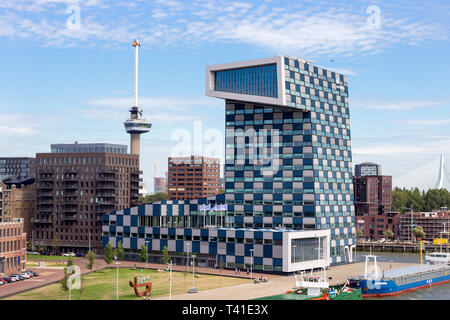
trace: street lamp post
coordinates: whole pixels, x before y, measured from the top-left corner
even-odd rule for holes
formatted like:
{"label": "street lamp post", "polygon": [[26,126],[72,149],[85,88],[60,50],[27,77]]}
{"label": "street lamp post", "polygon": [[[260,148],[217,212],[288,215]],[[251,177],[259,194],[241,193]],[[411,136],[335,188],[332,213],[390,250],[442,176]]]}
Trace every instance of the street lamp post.
{"label": "street lamp post", "polygon": [[254,249],[250,249],[251,257],[251,281],[253,281],[253,277],[252,273],[253,267],[253,257]]}
{"label": "street lamp post", "polygon": [[115,254],[114,258],[116,266],[117,271],[116,282],[116,300],[118,300],[119,294],[119,288],[118,284],[119,280],[119,270],[118,266],[120,265],[120,262],[117,261],[117,257]]}
{"label": "street lamp post", "polygon": [[190,247],[190,243],[186,243],[187,250],[187,254],[186,267],[186,272],[188,272],[188,266],[190,258],[189,257]]}
{"label": "street lamp post", "polygon": [[147,269],[148,253],[148,243],[151,242],[147,240],[145,241],[146,247],[146,254],[147,252],[146,257],[145,267],[147,273]]}
{"label": "street lamp post", "polygon": [[192,287],[189,291],[189,293],[197,293],[198,290],[197,289],[195,286],[194,280],[195,276],[195,261],[196,255],[192,255],[192,259],[193,263],[192,267],[193,275],[193,282]]}
{"label": "street lamp post", "polygon": [[169,291],[170,295],[170,300],[172,300],[172,261],[171,259],[169,266],[169,279],[170,293]]}

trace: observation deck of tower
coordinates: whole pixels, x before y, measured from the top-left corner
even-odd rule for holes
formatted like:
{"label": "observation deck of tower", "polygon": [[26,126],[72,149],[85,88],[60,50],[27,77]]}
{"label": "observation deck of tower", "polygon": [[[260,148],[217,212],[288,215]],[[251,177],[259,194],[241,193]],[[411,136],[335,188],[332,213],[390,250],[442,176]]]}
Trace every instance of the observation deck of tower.
{"label": "observation deck of tower", "polygon": [[135,87],[134,96],[134,106],[129,110],[130,114],[130,118],[125,121],[124,124],[126,132],[130,134],[130,153],[140,155],[140,134],[146,133],[150,131],[152,123],[142,118],[142,110],[138,103],[138,51],[140,46],[140,42],[136,39],[132,44],[135,49],[135,76],[134,83]]}

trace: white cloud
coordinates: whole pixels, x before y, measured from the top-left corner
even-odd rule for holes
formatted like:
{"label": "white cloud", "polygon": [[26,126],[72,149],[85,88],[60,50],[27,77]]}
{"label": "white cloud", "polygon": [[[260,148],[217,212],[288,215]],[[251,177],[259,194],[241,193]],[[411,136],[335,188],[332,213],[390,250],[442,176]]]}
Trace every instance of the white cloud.
{"label": "white cloud", "polygon": [[[139,98],[139,104],[143,110],[143,118],[152,121],[160,123],[187,122],[198,120],[207,120],[208,118],[202,110],[208,111],[212,108],[223,107],[223,101],[203,96],[183,97],[173,96],[175,97],[145,97]],[[97,119],[124,119],[128,115],[125,110],[128,110],[133,103],[133,98],[112,97],[108,98],[87,100],[85,104],[96,108],[83,109],[75,111],[85,117]]]}
{"label": "white cloud", "polygon": [[31,136],[35,135],[38,132],[32,128],[28,127],[20,126],[8,126],[0,125],[0,136],[5,137],[11,137],[9,136],[18,137],[22,137]]}
{"label": "white cloud", "polygon": [[[216,99],[203,96],[166,96],[162,97],[139,97],[139,105],[145,110],[149,108],[155,111],[159,109],[174,110],[185,110],[190,108],[211,107],[223,107],[223,101]],[[109,97],[111,98],[94,99],[86,101],[85,104],[88,105],[119,108],[129,108],[133,103],[133,98],[131,97],[126,98],[118,97]]]}
{"label": "white cloud", "polygon": [[369,100],[371,101],[350,101],[352,108],[363,108],[377,110],[403,111],[408,110],[424,108],[433,107],[438,107],[450,101],[442,100],[435,101],[431,100],[397,101],[395,101]]}
{"label": "white cloud", "polygon": [[424,152],[424,148],[417,146],[407,146],[403,145],[391,144],[392,145],[386,144],[388,145],[379,145],[359,147],[353,147],[351,152],[355,154],[368,155],[390,155],[394,154],[415,153],[419,153]]}
{"label": "white cloud", "polygon": [[[188,3],[173,0],[167,1],[158,0],[150,4],[143,2],[129,2],[127,6],[129,12],[128,17],[148,11],[154,19],[133,19],[122,17],[123,2],[113,3],[96,0],[80,2],[81,14],[81,29],[75,32],[65,27],[66,16],[59,14],[55,17],[55,8],[60,10],[75,2],[71,0],[40,0],[32,2],[23,0],[3,0],[1,7],[8,9],[8,14],[0,18],[1,23],[0,34],[13,40],[26,39],[44,46],[89,46],[96,45],[115,46],[123,44],[138,35],[143,42],[153,46],[197,46],[201,43],[241,43],[297,55],[310,55],[315,54],[352,56],[360,53],[375,54],[389,47],[400,44],[419,45],[448,39],[448,30],[440,19],[426,20],[417,15],[405,19],[401,8],[382,10],[382,22],[380,30],[369,30],[366,25],[368,15],[362,10],[356,11],[352,6],[334,2],[314,4],[287,4],[279,2],[272,2],[273,9],[266,4],[241,1],[195,1]],[[38,15],[23,14],[24,11],[44,12]]]}
{"label": "white cloud", "polygon": [[441,125],[450,124],[450,118],[439,118],[437,119],[421,119],[405,120],[395,121],[395,123],[400,124],[418,126],[437,126]]}

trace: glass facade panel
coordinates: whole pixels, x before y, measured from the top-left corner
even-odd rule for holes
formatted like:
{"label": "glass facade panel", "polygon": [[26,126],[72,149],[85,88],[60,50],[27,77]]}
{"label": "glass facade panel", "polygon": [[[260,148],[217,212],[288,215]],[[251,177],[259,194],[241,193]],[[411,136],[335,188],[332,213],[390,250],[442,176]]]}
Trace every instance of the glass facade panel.
{"label": "glass facade panel", "polygon": [[266,65],[220,71],[215,73],[215,90],[219,91],[243,94],[269,97],[278,98],[277,77],[277,69],[276,64],[270,64]]}
{"label": "glass facade panel", "polygon": [[[300,262],[315,260],[324,258],[324,238],[306,238],[302,239],[291,239],[291,263],[295,263]],[[318,245],[320,240],[320,246]]]}

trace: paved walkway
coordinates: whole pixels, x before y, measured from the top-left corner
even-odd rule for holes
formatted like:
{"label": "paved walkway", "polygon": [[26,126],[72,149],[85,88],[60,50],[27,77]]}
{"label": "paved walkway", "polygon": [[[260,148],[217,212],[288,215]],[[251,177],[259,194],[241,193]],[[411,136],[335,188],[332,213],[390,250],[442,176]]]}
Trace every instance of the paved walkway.
{"label": "paved walkway", "polygon": [[[280,294],[288,290],[292,289],[295,283],[293,276],[262,273],[255,272],[247,274],[247,272],[242,270],[238,273],[234,270],[230,270],[201,267],[196,267],[195,272],[201,274],[207,274],[246,278],[250,278],[251,274],[255,278],[262,276],[267,278],[269,282],[256,284],[252,283],[233,286],[202,291],[194,294],[182,294],[171,297],[177,300],[229,300],[230,296],[234,300],[246,300]],[[0,298],[12,295],[54,283],[60,281],[63,277],[63,268],[50,268],[31,267],[27,269],[39,272],[41,276],[14,283],[10,283],[0,287]],[[364,263],[355,263],[331,267],[326,273],[326,277],[331,277],[329,285],[344,284],[349,277],[360,275],[364,273]],[[80,267],[81,274],[83,274],[103,269],[108,266],[103,259],[103,257],[97,257],[92,270],[87,269],[88,258],[84,258],[74,259],[74,263]],[[163,269],[167,266],[161,264],[147,263],[128,261],[120,261],[120,267],[134,268]],[[379,262],[379,269],[382,270],[394,269],[411,265],[410,263],[399,263]],[[171,270],[176,271],[185,271],[187,266],[176,266]],[[115,262],[112,262],[109,266],[115,268]],[[158,299],[169,299],[169,295]],[[320,273],[316,272],[312,274],[318,275]],[[189,268],[189,272],[192,272],[192,268]]]}
{"label": "paved walkway", "polygon": [[[246,300],[282,294],[293,288],[295,284],[295,280],[293,276],[275,276],[270,278],[268,282],[256,284],[252,283],[200,291],[194,294],[188,294],[190,293],[176,295],[171,298],[175,300]],[[355,263],[332,267],[326,271],[326,276],[331,277],[330,281],[330,285],[344,284],[349,277],[360,275],[364,273],[364,263]],[[407,263],[398,263],[380,262],[378,264],[380,272],[383,270],[394,269],[408,266],[413,264]],[[154,300],[169,300],[168,295]],[[319,275],[319,272],[314,272],[313,275]]]}

